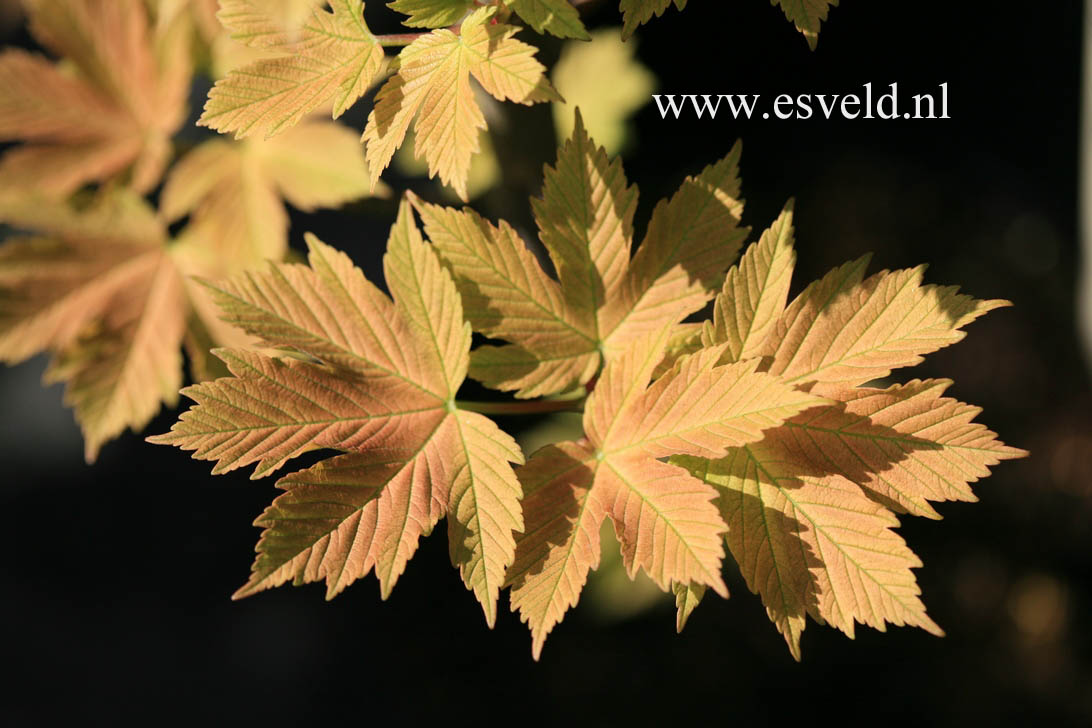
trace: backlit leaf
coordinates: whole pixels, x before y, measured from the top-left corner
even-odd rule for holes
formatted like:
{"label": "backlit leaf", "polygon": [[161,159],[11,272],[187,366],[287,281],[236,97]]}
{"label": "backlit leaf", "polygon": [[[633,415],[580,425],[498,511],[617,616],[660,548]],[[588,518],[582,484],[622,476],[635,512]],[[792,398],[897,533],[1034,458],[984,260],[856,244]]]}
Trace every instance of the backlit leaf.
{"label": "backlit leaf", "polygon": [[439,28],[455,24],[475,6],[474,0],[396,0],[388,3],[389,7],[408,16],[403,22],[406,26],[429,28]]}
{"label": "backlit leaf", "polygon": [[518,28],[490,22],[495,9],[486,7],[476,11],[461,24],[458,34],[447,29],[438,29],[412,42],[400,53],[398,71],[381,87],[363,135],[373,181],[377,180],[404,139],[411,121],[415,118],[415,154],[428,162],[430,175],[437,175],[464,199],[471,156],[479,150],[478,133],[487,126],[469,83],[472,75],[495,99],[531,104],[558,98],[544,75],[544,68],[534,57],[535,49],[513,38]]}
{"label": "backlit leaf", "polygon": [[326,104],[332,104],[335,119],[356,102],[370,86],[382,67],[384,56],[382,48],[364,22],[362,0],[332,0],[329,11],[318,5],[300,28],[286,28],[267,5],[257,0],[224,0],[218,17],[235,39],[248,45],[272,50],[280,55],[259,60],[232,71],[214,85],[198,123],[240,138],[259,132],[267,136],[278,133],[300,122],[304,116]]}
{"label": "backlit leaf", "polygon": [[[973,421],[979,410],[941,396],[949,381],[917,381],[880,390],[859,385],[920,361],[923,355],[963,338],[958,328],[1006,302],[974,300],[949,288],[921,284],[922,269],[882,272],[865,280],[866,258],[843,265],[811,285],[785,307],[793,260],[790,206],[729,273],[714,307],[714,319],[703,324],[700,355],[718,351],[722,367],[759,366],[777,381],[828,398],[827,402],[785,418],[781,426],[767,429],[761,440],[733,450],[723,459],[674,456],[669,460],[720,490],[718,503],[727,527],[726,541],[751,589],[761,595],[770,616],[798,660],[807,613],[852,635],[856,622],[882,629],[886,623],[915,625],[939,634],[939,628],[926,616],[911,569],[921,564],[892,529],[898,524],[891,510],[939,518],[929,501],[975,500],[969,486],[1002,460],[1027,454],[999,443],[994,433]],[[694,343],[683,335],[674,348],[686,352]],[[680,596],[680,621],[688,603]]]}
{"label": "backlit leaf", "polygon": [[259,352],[223,351],[232,376],[183,390],[196,403],[168,433],[150,439],[194,451],[194,458],[216,461],[214,473],[256,463],[253,477],[265,476],[299,454],[319,447],[346,453],[280,479],[285,491],[256,523],[265,528],[251,580],[238,594],[242,596],[292,580],[297,583],[325,580],[329,597],[374,569],[386,596],[424,534],[446,514],[452,560],[482,604],[488,624],[494,624],[498,592],[515,550],[513,531],[523,530],[520,485],[509,463],[523,461],[517,443],[481,414],[459,410],[453,397],[467,374],[470,334],[455,285],[413,223],[408,203],[404,202],[390,237],[384,264],[392,299],[367,280],[346,256],[310,237],[309,266],[281,264],[213,286],[226,319],[271,346],[288,347],[307,356],[304,360],[272,358]]}
{"label": "backlit leaf", "polygon": [[759,242],[749,247],[738,265],[731,268],[726,277],[722,291],[716,299],[712,323],[707,322],[702,334],[702,342],[707,346],[727,344],[725,355],[727,361],[738,361],[756,356],[761,351],[785,307],[795,256],[792,244],[792,208],[790,204],[769,229],[764,232]]}
{"label": "backlit leaf", "polygon": [[676,597],[677,619],[677,632],[681,633],[694,609],[704,596],[706,589],[704,585],[688,583],[683,584],[675,583],[672,588]]}
{"label": "backlit leaf", "polygon": [[893,369],[918,364],[924,355],[957,342],[966,335],[959,329],[991,310],[1011,304],[1003,300],[980,301],[958,293],[958,288],[921,284],[925,266],[891,272],[883,271],[861,281],[867,258],[844,265],[805,289],[781,315],[776,331],[756,353],[773,358],[769,371],[792,383],[816,382],[850,387],[889,375]]}
{"label": "backlit leaf", "polygon": [[504,0],[505,4],[510,7],[529,25],[538,33],[549,33],[558,37],[591,40],[580,18],[578,9],[567,0]]}
{"label": "backlit leaf", "polygon": [[730,153],[718,162],[709,166],[697,177],[688,177],[670,200],[661,200],[654,209],[644,240],[629,265],[625,279],[620,282],[617,293],[603,314],[612,330],[611,341],[617,345],[657,329],[672,309],[690,312],[698,310],[710,299],[709,291],[719,283],[727,264],[734,260],[749,230],[737,227],[744,206],[739,194],[738,165],[741,147],[738,141]]}
{"label": "backlit leaf", "polygon": [[821,23],[826,20],[830,7],[838,7],[838,0],[771,0],[771,4],[780,6],[786,17],[805,37],[811,50],[816,49]]}
{"label": "backlit leaf", "polygon": [[[817,45],[821,23],[826,20],[830,7],[838,7],[838,0],[769,0],[773,6],[780,6],[786,17],[805,37],[810,48],[814,50]],[[646,23],[655,15],[660,17],[671,5],[673,0],[621,0],[620,7],[623,17],[623,38],[629,38],[639,25]],[[674,0],[674,3],[679,10],[685,9],[688,0]]]}
{"label": "backlit leaf", "polygon": [[[502,181],[499,163],[490,135],[487,131],[480,139],[480,150],[471,159],[466,188],[467,197],[472,201],[493,189]],[[406,177],[428,178],[428,161],[414,157],[414,131],[408,130],[405,143],[395,153],[391,163],[399,174]],[[434,185],[439,196],[453,204],[461,201],[455,191],[436,180]],[[486,94],[482,91],[475,96],[481,101]],[[496,103],[490,98],[490,103]],[[381,181],[378,186],[383,186]]]}
{"label": "backlit leaf", "polygon": [[597,465],[593,451],[586,442],[578,443],[565,442],[538,450],[517,472],[524,494],[525,532],[518,538],[515,561],[508,574],[513,610],[518,610],[531,629],[534,655],[538,659],[546,637],[568,609],[576,605],[590,570],[598,567],[600,556],[599,527],[606,515],[601,501],[589,497]]}
{"label": "backlit leaf", "polygon": [[709,462],[682,458],[675,460],[720,491],[718,503],[728,527],[727,542],[752,591],[760,593],[772,619],[784,635],[795,658],[800,659],[800,638],[807,614],[839,628],[852,638],[856,621],[883,630],[887,624],[918,626],[938,635],[943,633],[926,614],[912,570],[922,564],[892,529],[898,522],[890,512],[865,496],[857,486],[842,477],[816,475],[806,454],[801,453],[782,427],[758,443],[734,450],[726,459]]}
{"label": "backlit leaf", "polygon": [[968,485],[989,474],[988,468],[1004,460],[1027,455],[1024,451],[1002,445],[986,427],[972,421],[980,409],[940,396],[952,382],[945,380],[912,381],[904,385],[895,385],[886,389],[855,388],[829,393],[836,401],[835,406],[813,410],[787,421],[785,436],[797,440],[800,451],[809,453],[809,463],[827,473],[840,475],[860,486],[864,492],[888,507],[932,518],[940,518],[928,501],[977,501]]}
{"label": "backlit leaf", "polygon": [[84,434],[87,460],[94,460],[102,444],[129,428],[141,430],[159,410],[161,403],[174,405],[181,382],[181,354],[179,348],[185,326],[185,299],[178,270],[164,251],[157,256],[149,256],[150,269],[119,292],[103,313],[99,330],[89,331],[72,346],[60,352],[46,375],[46,381],[66,381],[65,403],[73,407]]}
{"label": "backlit leaf", "polygon": [[620,162],[612,160],[588,138],[579,117],[572,138],[559,151],[556,165],[546,170],[542,199],[532,201],[541,239],[560,277],[558,282],[546,275],[514,231],[505,222],[496,227],[469,210],[457,211],[417,202],[427,234],[453,272],[474,329],[510,344],[478,347],[472,357],[471,376],[494,388],[513,391],[521,398],[558,393],[589,382],[603,365],[641,336],[677,322],[705,305],[747,233],[737,227],[743,204],[737,200],[739,148],[695,178],[688,178],[673,199],[656,207],[649,230],[634,259],[630,259],[637,191],[626,182]]}
{"label": "backlit leaf", "polygon": [[728,594],[720,574],[723,525],[712,502],[716,492],[682,468],[659,459],[672,454],[718,457],[737,446],[762,439],[763,431],[824,400],[780,384],[773,376],[754,372],[754,362],[715,367],[722,350],[714,347],[682,359],[655,383],[650,380],[667,344],[666,330],[644,337],[607,367],[586,405],[584,419],[585,440],[540,449],[518,472],[528,496],[524,503],[527,529],[517,540],[516,566],[510,576],[513,607],[531,627],[536,658],[547,634],[577,600],[589,570],[598,563],[597,528],[605,514],[613,522],[626,569],[632,577],[640,568],[665,592],[675,583],[711,587],[724,597]]}
{"label": "backlit leaf", "polygon": [[638,26],[647,22],[654,16],[661,16],[674,3],[678,10],[684,10],[687,4],[687,0],[621,0],[619,6],[623,16],[623,40],[631,36]]}

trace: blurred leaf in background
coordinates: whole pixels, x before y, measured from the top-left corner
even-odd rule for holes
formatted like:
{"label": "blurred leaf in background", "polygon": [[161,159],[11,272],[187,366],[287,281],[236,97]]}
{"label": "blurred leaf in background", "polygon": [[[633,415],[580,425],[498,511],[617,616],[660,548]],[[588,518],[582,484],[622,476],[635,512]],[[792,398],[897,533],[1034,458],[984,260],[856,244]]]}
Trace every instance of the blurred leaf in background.
{"label": "blurred leaf in background", "polygon": [[571,137],[574,124],[572,108],[579,108],[589,134],[612,155],[620,153],[630,140],[631,132],[626,122],[635,111],[647,103],[656,86],[656,78],[636,57],[637,43],[633,38],[623,43],[621,30],[616,27],[593,32],[591,42],[571,41],[566,44],[552,74],[552,81],[567,103],[554,103],[552,107],[559,143]]}
{"label": "blurred leaf in background", "polygon": [[[245,263],[267,259],[281,260],[287,250],[289,220],[284,202],[308,213],[318,208],[332,208],[370,194],[370,182],[358,134],[344,124],[312,118],[271,139],[249,138],[236,142],[221,136],[200,144],[181,159],[169,173],[160,200],[161,212],[169,223],[190,215],[188,233],[211,239],[218,259]],[[384,195],[388,188],[379,184],[377,192]]]}
{"label": "blurred leaf in background", "polygon": [[0,193],[13,197],[29,193],[62,199],[89,182],[102,182],[121,177],[137,192],[147,192],[156,186],[172,154],[171,136],[183,124],[191,77],[189,35],[183,22],[153,28],[141,0],[117,0],[108,4],[87,0],[38,0],[28,4],[31,35],[46,49],[65,59],[57,64],[42,55],[11,47],[0,53],[0,141],[21,141],[25,144],[6,152],[0,161]]}

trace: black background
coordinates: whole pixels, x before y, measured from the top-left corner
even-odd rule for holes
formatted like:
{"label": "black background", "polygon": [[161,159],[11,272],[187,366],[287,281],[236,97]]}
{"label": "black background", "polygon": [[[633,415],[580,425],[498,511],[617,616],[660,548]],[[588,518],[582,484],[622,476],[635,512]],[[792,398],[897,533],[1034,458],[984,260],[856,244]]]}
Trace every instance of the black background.
{"label": "black background", "polygon": [[[428,537],[388,601],[381,601],[371,576],[327,604],[321,587],[283,588],[233,604],[228,597],[246,578],[257,533],[249,524],[275,492],[271,480],[252,482],[243,474],[212,477],[207,464],[129,433],[105,448],[97,465],[84,466],[79,436],[57,388],[40,389],[41,358],[0,372],[0,641],[8,668],[0,711],[7,725],[47,724],[80,714],[113,722],[129,715],[153,725],[185,721],[299,723],[341,718],[364,724],[591,722],[754,724],[819,719],[937,725],[988,723],[1087,725],[1092,721],[1092,568],[1092,421],[1088,373],[1076,336],[1078,126],[1082,14],[1077,0],[1038,3],[844,0],[830,15],[815,53],[767,1],[693,1],[683,14],[673,10],[639,31],[639,53],[665,93],[842,93],[895,82],[912,94],[948,82],[952,120],[662,121],[651,102],[636,117],[636,141],[626,156],[627,173],[642,189],[641,226],[656,201],[742,138],[745,222],[761,229],[795,195],[799,259],[794,290],[836,264],[874,250],[873,270],[929,263],[928,282],[956,283],[978,298],[1008,298],[1016,304],[972,325],[966,341],[933,355],[911,375],[953,378],[952,395],[983,407],[982,419],[1008,443],[1033,451],[1031,459],[1003,464],[976,488],[981,503],[939,505],[944,521],[903,518],[902,533],[926,565],[917,574],[931,615],[948,633],[942,640],[912,629],[859,630],[855,641],[812,623],[805,632],[803,664],[796,663],[733,567],[727,567],[731,600],[707,599],[678,637],[670,600],[629,620],[604,620],[582,605],[568,615],[534,664],[525,627],[505,609],[492,632],[447,560],[445,535]],[[370,202],[339,212],[293,218],[293,243],[312,228],[374,272],[394,208]],[[489,214],[526,220],[527,210],[499,193],[481,203]],[[614,2],[592,4],[585,17],[595,26],[619,22]],[[166,431],[177,412],[163,412],[147,432]],[[544,117],[531,115],[521,128],[530,136]],[[525,144],[550,150],[545,133]],[[17,29],[7,42],[31,44]],[[361,125],[367,105],[348,118]]]}

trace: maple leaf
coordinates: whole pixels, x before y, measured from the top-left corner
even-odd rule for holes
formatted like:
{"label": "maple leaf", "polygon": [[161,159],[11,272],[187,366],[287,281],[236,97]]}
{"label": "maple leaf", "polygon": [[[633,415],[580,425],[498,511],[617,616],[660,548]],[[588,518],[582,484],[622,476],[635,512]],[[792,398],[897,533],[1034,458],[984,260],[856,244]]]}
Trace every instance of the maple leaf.
{"label": "maple leaf", "polygon": [[475,5],[474,0],[396,0],[388,3],[389,7],[409,17],[402,22],[406,25],[411,27],[428,28],[438,28],[455,24],[467,14]]}
{"label": "maple leaf", "polygon": [[195,147],[171,169],[160,197],[160,209],[168,223],[190,214],[187,234],[207,238],[220,256],[243,262],[282,258],[287,249],[288,216],[281,198],[307,213],[319,207],[333,207],[368,194],[371,188],[361,148],[353,131],[333,122],[308,120],[276,137],[267,140],[249,139],[239,142],[214,139]]}
{"label": "maple leaf", "polygon": [[579,12],[568,0],[504,0],[505,5],[512,8],[521,18],[537,32],[548,33],[561,38],[573,38],[583,40],[591,40],[581,20]]}
{"label": "maple leaf", "polygon": [[517,538],[516,560],[507,578],[512,587],[511,602],[531,628],[536,660],[548,633],[577,600],[590,570],[598,564],[598,529],[604,517],[612,519],[629,575],[642,568],[662,590],[672,590],[672,582],[711,587],[724,597],[728,594],[720,575],[722,523],[712,502],[715,492],[680,468],[658,459],[681,453],[714,458],[736,446],[762,439],[763,431],[824,400],[781,384],[775,377],[755,371],[757,362],[715,366],[723,347],[712,347],[679,361],[666,375],[651,383],[652,375],[665,350],[668,336],[666,329],[640,338],[623,355],[608,364],[587,402],[584,415],[585,440],[547,447],[534,454],[517,472],[524,489],[525,533]]}
{"label": "maple leaf", "polygon": [[961,328],[989,311],[1012,304],[1002,300],[981,301],[959,293],[956,286],[921,285],[925,266],[891,272],[884,270],[862,281],[867,256],[837,268],[806,288],[781,315],[776,330],[755,353],[770,358],[769,371],[795,384],[818,383],[817,392],[826,385],[853,386],[886,376],[894,369],[920,363],[924,355],[960,341],[965,335]]}
{"label": "maple leaf", "polygon": [[[469,200],[474,200],[497,186],[500,182],[502,173],[491,135],[488,131],[480,139],[480,149],[471,159],[466,184],[466,193]],[[414,132],[409,130],[402,146],[397,150],[391,161],[401,176],[428,179],[429,167],[426,160],[415,157],[415,145]],[[434,186],[437,194],[442,199],[455,203],[462,201],[451,187],[446,187],[436,179]],[[475,92],[476,98],[485,110],[491,105],[499,114],[498,104],[483,92]]]}
{"label": "maple leaf", "polygon": [[393,300],[371,284],[346,256],[310,237],[310,267],[281,264],[218,284],[213,291],[226,319],[272,346],[298,350],[309,360],[280,359],[245,351],[220,351],[233,376],[190,387],[183,392],[197,403],[167,433],[149,440],[194,451],[194,458],[216,461],[214,474],[255,463],[254,478],[264,476],[306,450],[329,447],[346,453],[282,478],[277,485],[285,490],[255,523],[265,527],[251,579],[236,595],[243,596],[293,580],[299,583],[325,579],[329,598],[374,568],[384,596],[388,594],[424,535],[446,514],[452,560],[481,603],[488,623],[494,624],[497,594],[515,550],[513,532],[522,530],[520,485],[510,465],[524,460],[515,441],[483,415],[459,409],[454,397],[466,374],[471,336],[454,283],[414,225],[409,204],[402,202],[383,265]]}
{"label": "maple leaf", "polygon": [[[770,0],[772,6],[780,6],[786,17],[805,37],[812,51],[817,47],[818,37],[821,23],[826,20],[830,7],[838,7],[838,0]],[[639,26],[649,21],[654,16],[660,16],[674,3],[679,11],[686,9],[687,0],[621,0],[620,7],[623,17],[623,39],[628,39]]]}
{"label": "maple leaf", "polygon": [[703,345],[726,344],[725,361],[738,361],[758,355],[767,342],[785,308],[795,257],[793,248],[792,205],[791,201],[779,217],[743,255],[739,264],[731,268],[726,276],[721,293],[715,298],[713,322],[706,321],[700,336]]}
{"label": "maple leaf", "polygon": [[723,286],[714,303],[713,320],[700,323],[680,324],[672,332],[665,357],[657,369],[657,377],[668,369],[680,358],[706,347],[724,345],[721,363],[728,363],[756,357],[767,342],[785,306],[795,255],[792,245],[792,205],[790,201],[777,219],[743,255],[739,264],[733,266],[726,275]]}
{"label": "maple leaf", "polygon": [[[537,32],[550,34],[563,38],[590,39],[576,9],[568,0],[502,0],[503,5],[511,9]],[[436,28],[454,25],[475,9],[476,3],[472,0],[393,0],[388,7],[409,16],[403,23],[413,27]]]}
{"label": "maple leaf", "polygon": [[976,501],[969,484],[989,474],[988,468],[1003,460],[1026,456],[1025,451],[1003,445],[988,428],[972,421],[981,410],[941,395],[951,384],[950,380],[914,380],[884,389],[866,387],[825,390],[838,404],[788,421],[784,426],[800,439],[806,438],[813,446],[812,466],[854,482],[870,497],[896,511],[937,519],[941,516],[929,505],[930,501]]}
{"label": "maple leaf", "polygon": [[572,138],[559,150],[557,165],[546,170],[542,199],[531,200],[542,239],[560,279],[549,278],[509,224],[493,225],[469,209],[458,211],[415,201],[428,235],[456,277],[468,319],[476,331],[510,342],[507,346],[482,346],[473,351],[470,375],[491,387],[512,392],[522,398],[554,394],[589,382],[604,364],[643,335],[675,323],[703,307],[712,296],[711,290],[736,254],[747,231],[737,228],[743,203],[738,200],[738,143],[725,158],[685,181],[672,199],[657,204],[642,244],[630,260],[637,190],[627,184],[620,161],[612,161],[588,136],[578,115]]}
{"label": "maple leaf", "polygon": [[855,621],[883,630],[886,623],[915,625],[939,635],[941,631],[927,615],[911,569],[922,564],[892,529],[898,522],[888,510],[868,498],[856,485],[838,476],[818,476],[809,469],[809,456],[797,450],[799,443],[784,437],[785,428],[771,431],[762,442],[734,450],[728,457],[716,461],[675,458],[673,462],[687,467],[693,475],[719,489],[718,505],[728,527],[727,543],[752,591],[760,592],[772,620],[783,633],[795,659],[800,659],[800,637],[807,613],[853,636]]}
{"label": "maple leaf", "polygon": [[164,403],[174,403],[182,380],[180,347],[188,310],[181,277],[167,249],[165,231],[142,201],[128,196],[113,196],[88,210],[78,213],[61,204],[39,201],[0,208],[3,218],[19,228],[36,230],[38,235],[15,238],[0,246],[0,360],[15,364],[41,351],[52,351],[56,356],[46,375],[47,381],[67,381],[66,403],[73,406],[85,438],[87,460],[93,462],[102,444],[127,428],[141,429]]}
{"label": "maple leaf", "polygon": [[491,22],[496,8],[483,6],[462,22],[458,34],[443,28],[434,30],[406,46],[400,54],[398,70],[380,89],[363,135],[373,182],[377,180],[406,136],[410,123],[415,118],[415,154],[428,160],[429,173],[455,189],[461,199],[467,199],[466,184],[472,155],[479,150],[479,132],[486,127],[485,119],[472,91],[470,80],[472,75],[489,94],[501,101],[507,100],[527,105],[559,98],[544,76],[544,67],[534,58],[535,48],[512,38],[518,29],[505,24]]}
{"label": "maple leaf", "polygon": [[89,182],[103,181],[129,172],[129,184],[141,193],[156,185],[170,155],[170,137],[183,121],[191,67],[186,35],[166,31],[161,37],[152,32],[142,0],[39,0],[28,5],[31,32],[42,45],[71,62],[71,72],[38,55],[17,49],[7,49],[0,53],[0,141],[22,141],[26,143],[7,152],[0,161],[0,193],[63,198]]}
{"label": "maple leaf", "polygon": [[231,71],[212,88],[199,123],[225,133],[234,132],[237,139],[260,131],[268,137],[299,123],[307,114],[332,101],[334,119],[360,99],[383,67],[384,51],[363,20],[363,0],[331,0],[329,12],[317,4],[300,28],[285,28],[268,5],[257,0],[223,0],[218,17],[234,38],[250,46],[276,52],[276,57],[261,59]]}
{"label": "maple leaf", "polygon": [[[758,593],[797,660],[806,614],[853,635],[856,622],[883,629],[886,623],[915,625],[940,635],[940,630],[926,613],[912,572],[921,563],[894,531],[897,511],[939,518],[929,501],[975,500],[969,486],[1002,460],[1027,455],[998,442],[994,433],[972,421],[980,410],[941,396],[950,381],[915,381],[882,389],[859,385],[920,361],[923,355],[961,339],[960,327],[1007,301],[977,301],[951,288],[921,285],[922,268],[880,273],[863,280],[864,259],[843,265],[809,287],[785,306],[793,263],[791,203],[728,275],[714,306],[714,319],[701,327],[701,351],[720,351],[718,362],[753,363],[785,383],[830,398],[829,403],[795,415],[756,442],[734,449],[722,460],[677,455],[670,460],[719,490],[718,505],[727,526],[726,541],[751,590]],[[692,583],[681,580],[676,585],[680,629],[701,596]],[[675,345],[683,351],[694,346],[694,333]]]}
{"label": "maple leaf", "polygon": [[28,233],[0,245],[0,360],[13,365],[45,350],[54,356],[44,379],[68,382],[64,401],[71,406],[84,435],[86,460],[94,462],[103,444],[128,428],[141,430],[164,403],[174,405],[182,379],[181,344],[188,350],[195,378],[202,379],[216,369],[207,362],[210,345],[254,346],[254,340],[216,318],[207,291],[192,281],[194,275],[216,278],[237,272],[259,260],[259,252],[227,249],[223,241],[187,227],[176,240],[169,239],[165,226],[142,199],[123,189],[105,189],[81,210],[59,201],[24,196],[0,202],[0,219]]}
{"label": "maple leaf", "polygon": [[674,3],[679,11],[684,10],[687,4],[687,0],[621,0],[620,9],[623,14],[623,28],[622,35],[623,39],[629,38],[638,26],[648,22],[654,15],[659,17]]}
{"label": "maple leaf", "polygon": [[676,597],[677,619],[677,632],[681,633],[693,611],[704,596],[707,589],[705,585],[689,583],[676,583],[672,586]]}
{"label": "maple leaf", "polygon": [[812,51],[817,47],[818,37],[821,23],[827,19],[829,8],[838,6],[838,0],[771,0],[771,5],[780,6],[786,17],[805,37]]}

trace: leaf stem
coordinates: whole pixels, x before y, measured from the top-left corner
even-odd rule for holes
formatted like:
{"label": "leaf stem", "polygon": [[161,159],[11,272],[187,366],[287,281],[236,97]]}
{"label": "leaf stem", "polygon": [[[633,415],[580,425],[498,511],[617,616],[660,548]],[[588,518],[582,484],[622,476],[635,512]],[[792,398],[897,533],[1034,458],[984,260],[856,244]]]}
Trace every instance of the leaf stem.
{"label": "leaf stem", "polygon": [[456,405],[458,409],[491,415],[522,415],[541,414],[559,412],[579,412],[583,410],[584,398],[569,400],[543,400],[507,402],[481,402],[457,400]]}
{"label": "leaf stem", "polygon": [[374,35],[375,40],[380,46],[387,47],[393,47],[406,46],[429,34],[427,33],[404,33],[400,34],[378,34]]}

